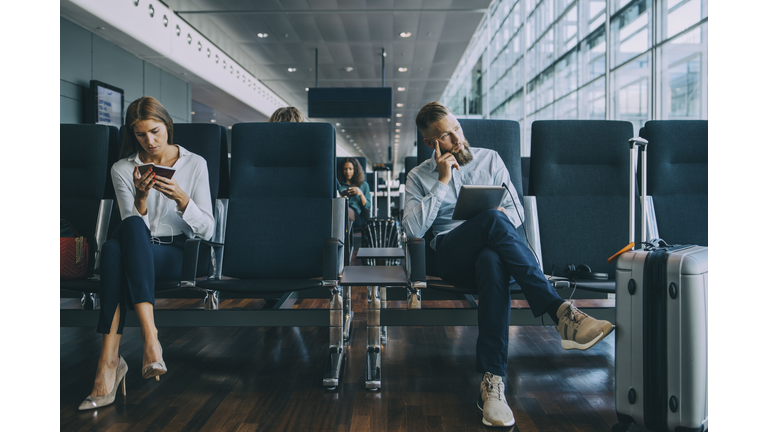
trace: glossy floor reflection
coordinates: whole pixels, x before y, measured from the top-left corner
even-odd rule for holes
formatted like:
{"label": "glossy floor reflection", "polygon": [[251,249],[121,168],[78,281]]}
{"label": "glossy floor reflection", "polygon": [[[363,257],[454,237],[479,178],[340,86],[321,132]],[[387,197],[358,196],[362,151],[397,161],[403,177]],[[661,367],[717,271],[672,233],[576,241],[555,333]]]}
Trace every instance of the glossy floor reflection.
{"label": "glossy floor reflection", "polygon": [[[138,328],[126,328],[120,350],[128,364],[127,397],[118,394],[115,404],[93,411],[79,412],[76,408],[91,389],[101,339],[92,328],[60,328],[60,430],[97,431],[346,431],[458,431],[487,430],[475,405],[479,392],[479,376],[474,372],[476,327],[389,327],[389,339],[383,350],[382,391],[373,392],[365,390],[365,303],[364,288],[353,289],[353,307],[356,312],[352,330],[352,342],[342,374],[342,383],[336,391],[327,391],[321,386],[329,329],[286,327],[264,328],[160,328],[160,338],[169,372],[158,381],[140,378],[142,347]],[[617,420],[614,410],[613,380],[614,334],[587,352],[562,350],[554,327],[529,327],[510,327],[510,344],[507,398],[513,409],[520,431],[609,431]],[[158,308],[196,307],[197,300],[158,300]],[[322,300],[299,300],[294,307],[324,307]],[[248,301],[223,301],[222,307],[248,307]],[[62,307],[71,307],[67,300],[62,300]]]}

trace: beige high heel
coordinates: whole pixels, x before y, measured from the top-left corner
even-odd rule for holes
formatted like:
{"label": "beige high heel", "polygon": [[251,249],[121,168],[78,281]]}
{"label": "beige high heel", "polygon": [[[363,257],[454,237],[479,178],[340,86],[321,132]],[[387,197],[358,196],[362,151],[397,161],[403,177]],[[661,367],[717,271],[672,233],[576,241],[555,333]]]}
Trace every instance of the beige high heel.
{"label": "beige high heel", "polygon": [[[167,369],[165,364],[163,360],[159,360],[161,361],[154,362],[142,368],[142,374],[143,378],[148,379],[154,377],[159,381],[159,376],[166,373]],[[161,358],[162,356],[162,346],[161,348]]]}
{"label": "beige high heel", "polygon": [[96,396],[88,395],[85,399],[79,406],[79,410],[89,410],[105,406],[113,403],[116,397],[118,387],[121,383],[122,389],[122,393],[125,398],[126,394],[126,384],[125,379],[128,368],[127,364],[124,359],[120,355],[118,366],[116,370],[115,384],[112,390],[109,394],[102,396]]}

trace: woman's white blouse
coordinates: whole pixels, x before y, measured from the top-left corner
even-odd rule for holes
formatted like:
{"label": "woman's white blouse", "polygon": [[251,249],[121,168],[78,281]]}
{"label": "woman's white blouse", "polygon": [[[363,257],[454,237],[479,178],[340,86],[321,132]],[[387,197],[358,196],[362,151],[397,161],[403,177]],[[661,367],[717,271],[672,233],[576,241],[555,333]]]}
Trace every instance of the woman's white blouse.
{"label": "woman's white blouse", "polygon": [[143,164],[137,154],[120,160],[111,167],[111,175],[122,219],[132,216],[139,216],[144,220],[153,236],[169,236],[183,233],[190,238],[199,237],[207,240],[211,238],[214,231],[214,224],[206,160],[178,145],[179,151],[179,158],[173,166],[176,170],[173,178],[190,199],[185,212],[181,212],[175,202],[155,189],[150,190],[147,200],[147,215],[140,215],[134,205],[134,199],[136,191],[133,180],[134,167]]}

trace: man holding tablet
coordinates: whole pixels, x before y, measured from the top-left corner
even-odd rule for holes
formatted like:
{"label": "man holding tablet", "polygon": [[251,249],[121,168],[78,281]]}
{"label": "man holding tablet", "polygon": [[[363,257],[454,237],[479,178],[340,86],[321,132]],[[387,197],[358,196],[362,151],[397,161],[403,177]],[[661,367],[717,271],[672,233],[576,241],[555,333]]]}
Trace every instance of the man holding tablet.
{"label": "man holding tablet", "polygon": [[[513,279],[520,285],[535,317],[548,313],[556,323],[564,349],[588,349],[614,330],[612,324],[588,316],[560,298],[542,273],[533,254],[515,229],[522,224],[523,209],[502,159],[495,151],[471,147],[465,139],[459,122],[445,105],[433,101],[421,109],[416,118],[416,124],[427,146],[435,150],[432,158],[412,169],[407,178],[405,189],[406,201],[402,225],[409,238],[421,238],[431,226],[436,238],[428,246],[434,248],[438,276],[449,282],[477,286],[480,299],[478,310],[479,332],[476,349],[476,371],[483,375],[478,406],[483,412],[483,423],[489,426],[512,426],[515,422],[513,414],[506,401],[503,382],[507,367],[510,302],[509,285]],[[498,208],[487,210],[465,221],[451,219],[462,185],[503,185],[511,187],[511,194],[507,194]]]}

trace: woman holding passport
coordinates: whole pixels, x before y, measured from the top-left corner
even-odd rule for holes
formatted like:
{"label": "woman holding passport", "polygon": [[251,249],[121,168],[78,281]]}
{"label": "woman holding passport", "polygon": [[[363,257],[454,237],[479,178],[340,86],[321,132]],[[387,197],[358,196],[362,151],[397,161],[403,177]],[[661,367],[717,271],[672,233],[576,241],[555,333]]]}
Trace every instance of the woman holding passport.
{"label": "woman holding passport", "polygon": [[112,166],[111,175],[122,220],[103,247],[100,260],[101,274],[101,305],[97,332],[104,334],[92,392],[80,405],[79,410],[93,409],[113,403],[120,384],[125,397],[125,378],[128,367],[118,350],[126,313],[126,306],[134,308],[140,324],[143,346],[142,377],[157,379],[167,371],[153,316],[155,279],[180,279],[185,239],[196,237],[210,239],[214,229],[207,165],[203,158],[173,143],[173,124],[167,110],[153,97],[142,97],[131,103],[126,112],[125,131],[119,160]]}

